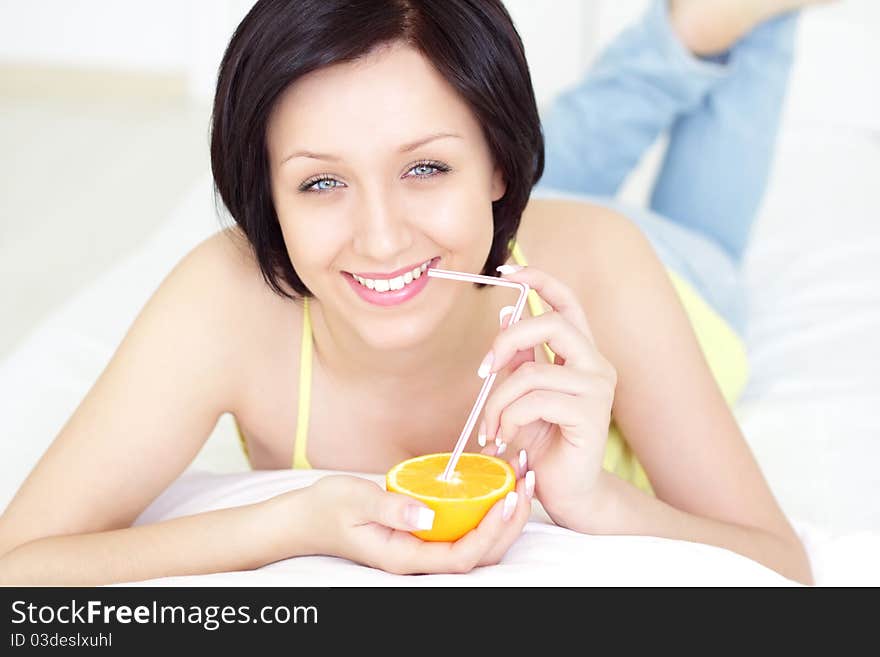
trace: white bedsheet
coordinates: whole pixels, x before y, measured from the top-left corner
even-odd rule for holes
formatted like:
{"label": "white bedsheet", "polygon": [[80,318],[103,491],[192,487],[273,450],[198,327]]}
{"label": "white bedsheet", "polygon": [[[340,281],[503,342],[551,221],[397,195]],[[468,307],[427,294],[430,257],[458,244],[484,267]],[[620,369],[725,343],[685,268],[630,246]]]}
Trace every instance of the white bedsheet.
{"label": "white bedsheet", "polygon": [[[340,558],[317,556],[288,559],[249,573],[222,573],[207,578],[213,583],[225,585],[264,583],[275,585],[331,586],[336,585],[537,585],[638,585],[645,582],[674,585],[703,585],[709,583],[736,585],[746,582],[770,586],[794,584],[770,570],[734,553],[699,544],[645,537],[596,537],[579,534],[551,524],[536,502],[532,520],[500,564],[477,569],[466,575],[422,575],[417,577],[397,576]],[[172,517],[259,501],[291,489],[308,485],[329,472],[325,471],[262,471],[253,473],[220,475],[203,472],[191,472],[176,483],[138,519],[137,524],[153,522]],[[205,581],[205,576],[165,578],[144,582],[149,585],[198,585]],[[381,477],[361,475],[381,485]]]}
{"label": "white bedsheet", "polygon": [[[536,501],[526,529],[499,564],[476,569],[465,575],[439,575],[397,576],[341,558],[322,556],[298,557],[280,561],[258,570],[154,579],[124,585],[169,586],[408,586],[412,585],[499,586],[799,586],[774,571],[731,551],[697,543],[649,537],[597,536],[584,535],[553,525]],[[146,524],[186,515],[261,501],[292,489],[303,487],[330,473],[326,471],[263,471],[222,474],[191,470],[165,491],[134,523]],[[834,539],[818,528],[800,524],[796,527],[810,553],[818,585],[864,584],[866,580],[880,581],[876,564],[872,574],[861,565],[873,563],[873,555],[880,553],[880,536],[870,534]],[[382,485],[382,476],[358,475]]]}
{"label": "white bedsheet", "polygon": [[[799,103],[788,113],[781,136],[776,166],[745,263],[752,304],[747,342],[754,375],[736,412],[746,437],[781,504],[807,543],[819,584],[880,584],[880,413],[880,386],[876,372],[880,359],[880,123],[877,99],[877,86],[865,77],[846,88],[856,92],[857,107],[838,102],[846,111]],[[0,510],[4,507],[99,374],[144,302],[183,254],[217,228],[208,172],[147,244],[56,311],[0,365],[0,409],[4,423],[0,441]],[[731,552],[707,546],[643,537],[589,537],[541,524],[536,517],[500,566],[480,569],[468,575],[396,578],[337,559],[313,556],[282,562],[257,571],[172,579],[151,583],[228,584],[527,584],[786,584],[785,579]],[[228,417],[224,416],[190,470],[141,516],[142,521],[241,503],[301,484],[320,473],[248,473]],[[803,67],[795,72],[792,100],[816,97],[816,104],[831,101],[805,91]],[[850,38],[844,53],[877,45]],[[833,42],[820,52],[840,54]],[[840,84],[839,66],[827,74]]]}

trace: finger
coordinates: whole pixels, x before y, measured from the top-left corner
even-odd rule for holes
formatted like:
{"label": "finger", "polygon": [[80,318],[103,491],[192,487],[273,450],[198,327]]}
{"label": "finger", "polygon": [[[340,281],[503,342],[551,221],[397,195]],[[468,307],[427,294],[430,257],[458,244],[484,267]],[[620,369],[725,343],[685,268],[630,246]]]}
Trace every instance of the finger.
{"label": "finger", "polygon": [[474,567],[492,562],[492,555],[506,549],[521,533],[525,523],[523,519],[524,489],[523,483],[519,481],[515,489],[496,502],[477,527],[469,532],[455,543],[454,550],[467,555],[466,560]]}
{"label": "finger", "polygon": [[516,487],[517,495],[517,501],[515,509],[510,519],[498,535],[495,542],[483,555],[477,563],[481,566],[498,564],[514,542],[518,539],[530,517],[532,508],[531,498],[526,494],[525,479],[520,479]]}
{"label": "finger", "polygon": [[497,501],[477,526],[455,542],[429,542],[418,539],[411,534],[397,531],[392,532],[382,551],[373,551],[372,560],[385,571],[403,574],[416,573],[466,573],[486,560],[486,555],[502,555],[520,534],[531,513],[531,498],[528,494],[524,479],[520,479],[514,491]]}
{"label": "finger", "polygon": [[[420,540],[408,532],[391,531],[387,539],[374,544],[364,545],[366,552],[361,556],[364,560],[388,572],[402,574],[466,573],[478,566],[497,563],[521,533],[531,514],[531,499],[526,492],[525,479],[520,479],[515,490],[516,496],[511,502],[511,493],[496,502],[477,527],[455,542],[428,542]],[[508,518],[504,517],[505,505],[511,510]]]}
{"label": "finger", "polygon": [[[483,420],[480,431],[485,435],[486,444],[491,443],[498,435],[498,426],[500,415],[503,409],[532,390],[544,390],[578,395],[586,393],[585,381],[589,375],[575,369],[531,362],[525,362],[516,371],[504,380],[493,390],[484,407]],[[502,438],[506,439],[507,435],[501,434]]]}
{"label": "finger", "polygon": [[485,447],[480,450],[480,454],[491,456],[501,457],[508,451],[508,445],[502,440],[498,439],[493,442],[488,443]]}
{"label": "finger", "polygon": [[478,430],[478,444],[481,448],[480,453],[484,455],[497,456],[499,455],[499,448],[503,454],[504,449],[499,441],[486,441],[486,423],[484,419],[480,423]]}
{"label": "finger", "polygon": [[534,362],[536,361],[534,348],[528,348],[530,349],[519,350],[513,355],[505,365],[497,370],[499,372],[506,370],[513,372],[522,364],[526,362]]}
{"label": "finger", "polygon": [[525,447],[511,449],[511,457],[508,462],[514,470],[518,479],[523,477],[526,473],[528,469],[528,453]]}
{"label": "finger", "polygon": [[502,329],[506,328],[509,324],[512,314],[516,307],[507,305],[501,308],[499,312],[499,322]]}
{"label": "finger", "polygon": [[532,267],[524,267],[515,272],[501,274],[505,279],[525,283],[540,296],[542,300],[588,337],[591,342],[595,342],[589,324],[578,297],[571,288],[546,272]]}
{"label": "finger", "polygon": [[[516,369],[522,362],[535,361],[534,349],[528,349],[526,350],[518,351],[510,360],[506,367],[512,371]],[[508,327],[512,318],[513,311],[515,310],[515,306],[504,306],[499,312],[501,331]]]}
{"label": "finger", "polygon": [[550,312],[539,316],[520,321],[501,332],[494,339],[491,348],[493,359],[488,369],[489,373],[496,372],[505,367],[516,352],[527,349],[531,350],[546,343],[553,352],[565,360],[566,364],[585,369],[592,369],[591,365],[600,361],[601,357],[593,344],[575,327],[557,312]]}
{"label": "finger", "polygon": [[377,485],[374,493],[363,495],[364,522],[375,522],[388,527],[405,531],[426,530],[433,526],[434,516],[434,511],[420,501],[403,494],[386,491]]}
{"label": "finger", "polygon": [[382,568],[391,572],[404,573],[465,573],[477,566],[482,558],[497,542],[498,538],[506,528],[509,521],[503,518],[505,503],[515,513],[519,494],[513,495],[509,494],[494,504],[478,526],[454,542],[437,542],[419,541],[415,543],[396,537],[393,544],[394,550],[389,549],[384,556],[379,557]]}
{"label": "finger", "polygon": [[[538,390],[528,393],[505,408],[502,412],[500,418],[499,434],[507,444],[514,446],[510,449],[533,451],[536,445],[517,443],[517,437],[521,428],[539,420],[558,425],[563,429],[568,428],[574,429],[584,424],[586,415],[589,414],[589,408],[585,409],[585,396]],[[571,436],[580,434],[573,431],[562,431],[563,435],[571,442]],[[571,443],[579,448],[582,442],[578,441]]]}

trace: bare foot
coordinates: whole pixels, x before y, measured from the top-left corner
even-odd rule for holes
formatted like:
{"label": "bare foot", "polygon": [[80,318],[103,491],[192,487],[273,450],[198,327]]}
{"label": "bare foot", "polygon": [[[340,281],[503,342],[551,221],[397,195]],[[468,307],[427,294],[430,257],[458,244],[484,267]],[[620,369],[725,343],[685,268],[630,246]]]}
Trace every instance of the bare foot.
{"label": "bare foot", "polygon": [[696,55],[701,56],[713,55],[726,51],[739,39],[759,24],[780,14],[809,5],[824,3],[836,0],[669,0],[669,15],[672,26],[685,46]]}

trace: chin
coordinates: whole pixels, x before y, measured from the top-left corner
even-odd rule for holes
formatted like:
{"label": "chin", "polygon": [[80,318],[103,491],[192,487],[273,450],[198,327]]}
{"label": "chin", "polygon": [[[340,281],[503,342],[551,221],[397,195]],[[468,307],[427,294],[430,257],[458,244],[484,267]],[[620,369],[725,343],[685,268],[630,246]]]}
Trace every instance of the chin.
{"label": "chin", "polygon": [[402,317],[395,319],[388,318],[388,321],[376,320],[361,325],[362,329],[361,334],[364,341],[376,350],[395,350],[415,348],[424,343],[434,332],[439,324],[434,312],[428,310],[420,313],[416,316]]}

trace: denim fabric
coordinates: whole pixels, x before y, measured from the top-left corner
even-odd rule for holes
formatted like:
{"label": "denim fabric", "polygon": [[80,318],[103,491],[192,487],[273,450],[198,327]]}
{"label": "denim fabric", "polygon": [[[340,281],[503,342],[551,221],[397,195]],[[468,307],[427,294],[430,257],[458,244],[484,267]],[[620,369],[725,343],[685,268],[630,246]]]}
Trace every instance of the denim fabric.
{"label": "denim fabric", "polygon": [[[533,192],[533,198],[561,196],[602,204],[622,212],[642,229],[665,265],[688,280],[740,335],[744,335],[748,309],[739,265],[766,185],[791,65],[797,12],[792,12],[763,23],[719,57],[696,59],[681,43],[669,24],[666,0],[655,0],[641,20],[618,36],[579,83],[559,95],[542,118],[545,141],[545,173]],[[622,183],[650,145],[665,131],[670,140],[652,192],[649,210],[626,206],[613,199]]]}

